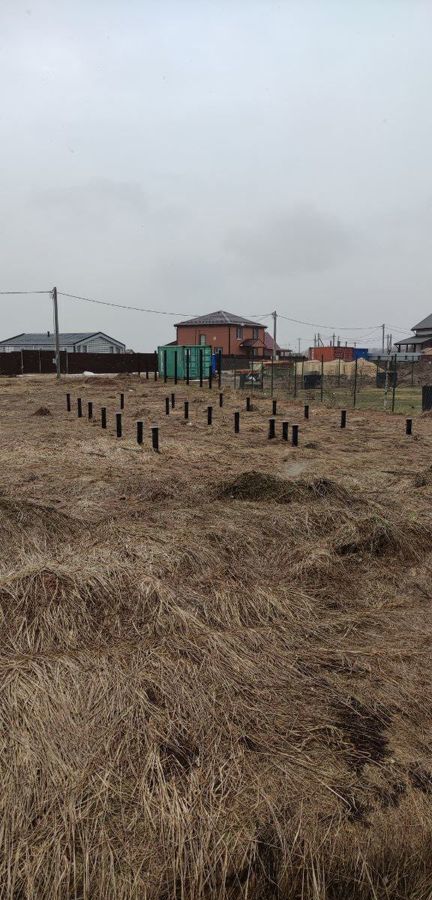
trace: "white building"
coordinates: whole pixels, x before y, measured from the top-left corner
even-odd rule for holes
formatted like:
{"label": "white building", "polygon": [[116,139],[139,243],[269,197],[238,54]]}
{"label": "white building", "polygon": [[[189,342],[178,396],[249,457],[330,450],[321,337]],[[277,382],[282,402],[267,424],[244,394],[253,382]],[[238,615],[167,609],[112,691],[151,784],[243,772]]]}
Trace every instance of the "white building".
{"label": "white building", "polygon": [[[86,332],[82,333],[59,333],[60,350],[72,353],[80,352],[91,353],[125,353],[126,349],[125,344],[101,332]],[[25,350],[55,350],[55,335],[51,332],[43,333],[23,333],[0,342],[0,352],[9,352]]]}

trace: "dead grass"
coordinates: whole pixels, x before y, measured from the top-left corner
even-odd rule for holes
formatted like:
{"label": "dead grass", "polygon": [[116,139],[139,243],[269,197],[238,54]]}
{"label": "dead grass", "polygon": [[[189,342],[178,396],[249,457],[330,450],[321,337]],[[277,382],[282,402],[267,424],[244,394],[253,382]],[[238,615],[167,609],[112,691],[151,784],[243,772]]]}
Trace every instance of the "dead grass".
{"label": "dead grass", "polygon": [[[114,397],[107,432],[64,411],[64,393],[49,378],[35,385],[20,384],[0,395],[3,440],[0,452],[0,623],[1,820],[0,895],[5,898],[207,900],[347,900],[428,900],[432,881],[431,637],[432,518],[427,484],[414,488],[415,478],[428,469],[432,443],[429,420],[414,423],[423,440],[415,444],[402,439],[403,422],[376,415],[365,436],[362,416],[341,435],[327,410],[311,411],[311,421],[301,426],[299,450],[266,439],[268,402],[254,397],[254,413],[242,415],[241,434],[234,439],[231,416],[239,400],[230,392],[210,434],[204,420],[207,397],[191,387],[192,425],[183,427],[181,406],[164,421],[165,386],[146,384],[145,449],[138,452],[133,437],[136,399],[126,397],[124,441],[113,437]],[[28,397],[48,403],[53,414],[47,425],[27,419]],[[81,382],[70,389],[99,406],[106,404],[108,385],[91,383],[91,398]],[[150,422],[161,421],[161,456],[148,450]]]}

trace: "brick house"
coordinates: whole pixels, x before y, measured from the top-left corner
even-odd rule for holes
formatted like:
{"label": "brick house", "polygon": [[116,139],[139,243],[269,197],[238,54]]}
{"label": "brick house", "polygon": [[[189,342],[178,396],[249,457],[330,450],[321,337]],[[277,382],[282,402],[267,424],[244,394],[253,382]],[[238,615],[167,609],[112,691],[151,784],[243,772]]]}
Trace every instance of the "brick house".
{"label": "brick house", "polygon": [[176,324],[178,345],[210,345],[214,353],[221,350],[223,356],[243,356],[247,358],[262,358],[271,355],[271,350],[268,346],[268,337],[265,325],[247,319],[224,311],[216,311],[216,312],[190,319]]}

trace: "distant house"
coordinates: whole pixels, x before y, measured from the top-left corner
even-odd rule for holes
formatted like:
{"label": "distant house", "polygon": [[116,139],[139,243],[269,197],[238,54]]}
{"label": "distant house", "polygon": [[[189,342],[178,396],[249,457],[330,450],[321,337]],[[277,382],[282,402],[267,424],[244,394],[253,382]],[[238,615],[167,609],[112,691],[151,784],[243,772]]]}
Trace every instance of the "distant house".
{"label": "distant house", "polygon": [[262,324],[225,311],[220,310],[215,312],[180,322],[176,324],[178,345],[209,345],[214,353],[220,350],[224,356],[243,356],[247,358],[262,358],[271,354],[268,344],[269,335],[266,335],[266,326]]}
{"label": "distant house", "polygon": [[[101,332],[83,332],[81,333],[59,333],[60,350],[65,350],[71,353],[84,352],[107,353],[125,353],[126,349],[125,344]],[[24,350],[55,350],[55,335],[50,331],[42,333],[22,333],[11,338],[0,341],[0,352],[10,352]]]}
{"label": "distant house", "polygon": [[430,314],[411,329],[416,333],[401,340],[396,341],[395,345],[400,353],[422,352],[432,347],[432,314]]}

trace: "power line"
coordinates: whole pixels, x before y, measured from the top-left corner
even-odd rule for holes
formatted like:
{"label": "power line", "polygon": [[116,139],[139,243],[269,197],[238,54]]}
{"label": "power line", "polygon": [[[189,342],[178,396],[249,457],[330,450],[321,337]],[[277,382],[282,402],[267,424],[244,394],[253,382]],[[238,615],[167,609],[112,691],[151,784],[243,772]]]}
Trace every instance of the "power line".
{"label": "power line", "polygon": [[[85,297],[64,292],[58,291],[58,295],[61,296],[80,301],[117,308],[153,314],[171,316],[192,316],[197,314],[182,312],[175,312],[159,310],[151,308],[145,308],[132,306],[109,301]],[[271,312],[266,314],[247,314],[249,315],[264,318],[270,316]]]}
{"label": "power line", "polygon": [[53,291],[49,290],[27,291],[29,290],[25,291],[0,291],[0,295],[21,295],[42,294],[51,294],[52,292]]}
{"label": "power line", "polygon": [[[174,316],[193,316],[197,314],[181,312],[174,312],[149,308],[145,308],[92,298],[72,294],[58,291],[57,295],[80,301],[116,308],[159,315]],[[289,317],[282,314],[278,313],[278,318],[297,324],[301,324],[310,327],[316,327],[325,330],[332,330],[348,332],[353,331],[360,331],[369,333],[379,329],[382,325],[370,326],[354,326],[346,327],[331,325],[326,325],[304,321]],[[47,295],[52,294],[52,290],[27,290],[25,291],[0,291],[0,296],[43,295]],[[270,317],[272,313],[261,314],[261,313],[246,314],[252,317],[264,319]],[[401,333],[410,330],[407,328],[402,328],[388,324],[387,327]]]}
{"label": "power line", "polygon": [[323,325],[321,324],[308,322],[288,317],[278,313],[278,317],[297,324],[307,325],[307,326],[320,328],[325,330],[346,331],[364,331],[367,329],[373,330],[377,329],[382,326],[377,325],[375,326],[356,326],[344,327],[332,325]]}

